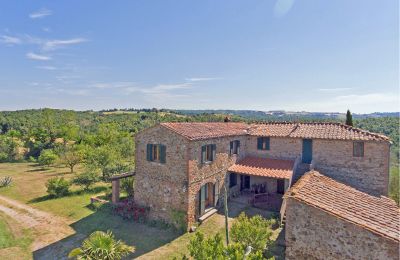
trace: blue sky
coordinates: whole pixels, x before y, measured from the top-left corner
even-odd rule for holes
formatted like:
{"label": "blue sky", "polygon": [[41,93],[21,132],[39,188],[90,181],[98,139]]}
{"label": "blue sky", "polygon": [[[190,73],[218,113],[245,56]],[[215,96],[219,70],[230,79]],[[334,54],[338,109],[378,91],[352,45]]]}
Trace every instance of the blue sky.
{"label": "blue sky", "polygon": [[396,0],[373,1],[365,0],[359,1],[337,0],[333,1],[263,0],[247,1],[241,0],[167,1],[163,0],[119,1],[17,1],[5,0],[0,2],[0,110],[9,110],[46,107],[76,109],[80,110],[133,107],[137,108],[148,107],[188,109],[236,109],[316,111],[344,112],[348,108],[357,113],[399,110],[399,6]]}

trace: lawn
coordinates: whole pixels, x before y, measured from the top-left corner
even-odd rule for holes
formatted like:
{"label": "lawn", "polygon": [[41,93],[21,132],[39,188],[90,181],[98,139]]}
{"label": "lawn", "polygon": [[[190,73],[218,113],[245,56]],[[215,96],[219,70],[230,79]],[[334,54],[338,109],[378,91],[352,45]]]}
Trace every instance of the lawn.
{"label": "lawn", "polygon": [[[82,193],[80,187],[72,187],[72,194],[62,198],[52,199],[47,196],[45,184],[49,178],[62,176],[70,180],[74,175],[69,173],[69,169],[62,167],[53,167],[46,169],[31,163],[1,163],[0,168],[0,177],[11,176],[14,180],[10,187],[0,188],[0,195],[19,201],[30,206],[53,214],[62,217],[75,233],[30,253],[30,246],[32,241],[38,234],[37,230],[25,229],[6,216],[0,214],[0,234],[4,234],[0,239],[0,259],[7,259],[12,255],[18,255],[20,259],[55,259],[67,255],[70,250],[80,245],[83,239],[95,230],[112,230],[116,237],[131,245],[135,246],[136,250],[131,256],[132,258],[147,259],[160,259],[160,255],[165,259],[170,259],[174,257],[179,257],[183,254],[187,254],[187,245],[194,233],[180,235],[171,230],[122,220],[119,216],[113,215],[107,207],[94,210],[90,207],[90,197],[104,192],[110,184],[99,184],[92,193]],[[208,236],[218,233],[224,234],[224,215],[216,214],[198,228]],[[280,228],[274,231],[274,239],[279,234]],[[258,213],[245,209],[250,215]],[[240,212],[233,212],[232,217]],[[81,169],[77,167],[77,173]]]}

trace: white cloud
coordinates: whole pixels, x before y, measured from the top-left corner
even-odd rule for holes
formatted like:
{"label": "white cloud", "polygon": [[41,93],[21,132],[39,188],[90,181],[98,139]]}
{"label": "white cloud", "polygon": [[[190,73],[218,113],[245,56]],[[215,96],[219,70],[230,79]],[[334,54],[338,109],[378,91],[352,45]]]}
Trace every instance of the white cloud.
{"label": "white cloud", "polygon": [[82,43],[87,41],[87,39],[81,38],[72,38],[74,39],[62,40],[49,40],[44,42],[42,48],[43,50],[48,51],[55,50],[55,49],[69,45],[77,44]]}
{"label": "white cloud", "polygon": [[195,77],[193,78],[186,78],[186,80],[192,82],[207,81],[218,80],[223,78],[213,77]]}
{"label": "white cloud", "polygon": [[4,35],[3,34],[0,38],[0,42],[10,45],[21,44],[22,42],[20,38]]}
{"label": "white cloud", "polygon": [[318,90],[318,91],[325,92],[338,92],[351,90],[354,88],[321,88],[319,89]]}
{"label": "white cloud", "polygon": [[35,19],[42,18],[46,16],[52,15],[52,11],[48,9],[44,8],[41,9],[30,14],[29,15],[29,16],[31,19]]}
{"label": "white cloud", "polygon": [[49,56],[42,55],[36,54],[32,52],[30,52],[26,54],[26,57],[30,59],[44,61],[50,60],[53,59]]}
{"label": "white cloud", "polygon": [[105,89],[125,88],[129,88],[133,86],[135,83],[133,82],[111,82],[107,83],[95,83],[89,86],[90,88]]}
{"label": "white cloud", "polygon": [[38,66],[35,68],[46,70],[57,70],[57,68],[53,66]]}
{"label": "white cloud", "polygon": [[281,17],[285,15],[290,11],[294,4],[294,0],[277,0],[274,7],[274,15],[277,17]]}
{"label": "white cloud", "polygon": [[353,94],[351,95],[344,95],[338,96],[334,98],[335,101],[341,103],[355,105],[376,105],[382,103],[386,103],[395,102],[399,100],[399,99],[398,95],[394,95],[389,93],[372,93],[368,94],[361,94],[357,95]]}

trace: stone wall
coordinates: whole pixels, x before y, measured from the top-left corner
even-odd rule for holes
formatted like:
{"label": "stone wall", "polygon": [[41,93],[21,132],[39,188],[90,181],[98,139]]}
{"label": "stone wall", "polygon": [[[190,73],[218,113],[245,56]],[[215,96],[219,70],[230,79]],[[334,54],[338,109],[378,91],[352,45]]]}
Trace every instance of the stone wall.
{"label": "stone wall", "polygon": [[395,259],[399,259],[399,243],[393,240],[378,235],[366,229],[336,217],[314,207],[299,202],[292,198],[288,198],[287,202],[285,232],[286,246],[286,259],[291,260],[334,259]]}
{"label": "stone wall", "polygon": [[[162,219],[168,222],[173,222],[171,214],[173,210],[186,212],[188,207],[188,198],[187,194],[188,184],[188,162],[187,158],[188,140],[161,126],[156,126],[139,133],[136,137],[136,160],[135,195],[135,200],[138,204],[145,205],[150,207],[150,219]],[[162,144],[166,145],[166,164],[147,161],[146,155],[147,143],[154,144]]]}
{"label": "stone wall", "polygon": [[271,137],[270,138],[270,150],[257,150],[257,136],[249,136],[246,145],[246,151],[248,155],[259,157],[281,159],[289,159],[293,160],[297,157],[302,155],[302,139],[296,138]]}
{"label": "stone wall", "polygon": [[353,157],[353,141],[329,140],[314,139],[313,142],[313,160],[315,164],[315,169],[326,175],[351,186],[359,190],[375,195],[388,195],[389,166],[390,148],[388,142],[376,142],[372,141],[364,142],[364,157]]}
{"label": "stone wall", "polygon": [[[198,217],[199,200],[198,193],[202,185],[209,183],[217,184],[216,192],[219,194],[220,205],[222,205],[222,197],[224,193],[224,186],[226,179],[228,168],[232,165],[239,159],[245,156],[246,136],[234,136],[232,137],[226,137],[195,141],[190,142],[188,151],[189,163],[189,196],[188,219],[188,224],[190,225],[196,222]],[[216,144],[216,157],[213,162],[207,163],[201,163],[201,147],[208,144]],[[230,142],[236,140],[240,140],[240,148],[239,155],[229,155],[230,147]]]}

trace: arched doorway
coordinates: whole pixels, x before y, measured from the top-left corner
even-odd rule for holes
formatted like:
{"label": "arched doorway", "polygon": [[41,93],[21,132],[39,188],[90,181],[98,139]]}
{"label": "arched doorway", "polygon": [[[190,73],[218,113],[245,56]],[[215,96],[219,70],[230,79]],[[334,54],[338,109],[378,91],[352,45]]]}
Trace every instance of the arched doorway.
{"label": "arched doorway", "polygon": [[197,212],[198,212],[197,216],[199,217],[203,215],[210,209],[215,207],[217,203],[218,199],[218,186],[210,182],[201,186],[201,187],[198,193],[198,207]]}

